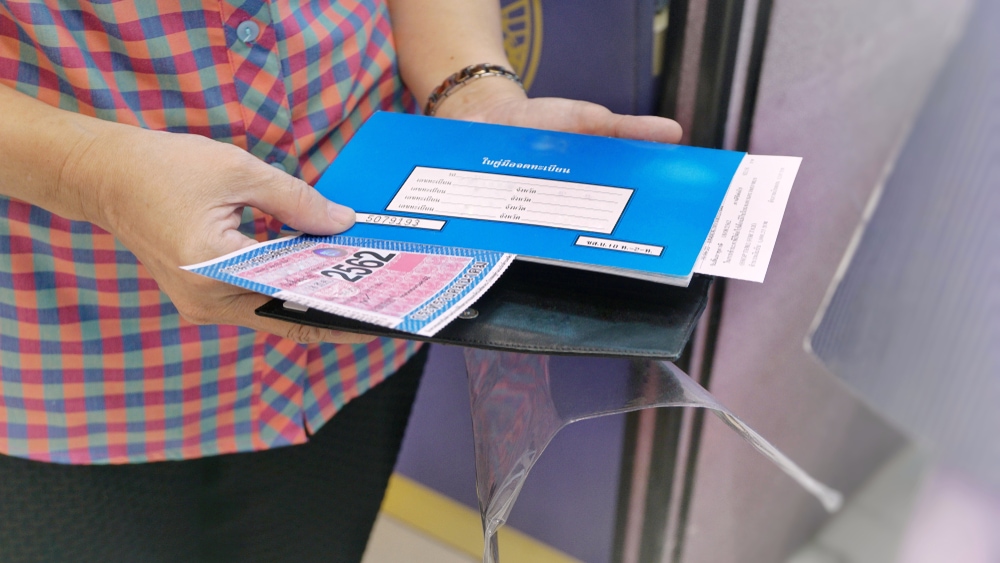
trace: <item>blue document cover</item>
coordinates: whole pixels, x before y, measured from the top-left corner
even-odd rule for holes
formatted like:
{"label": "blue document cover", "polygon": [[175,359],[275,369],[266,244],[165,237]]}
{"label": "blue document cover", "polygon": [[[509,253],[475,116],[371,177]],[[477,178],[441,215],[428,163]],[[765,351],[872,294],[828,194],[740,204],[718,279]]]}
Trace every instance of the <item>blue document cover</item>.
{"label": "blue document cover", "polygon": [[345,234],[353,236],[507,252],[523,258],[682,284],[688,279],[744,153],[459,121],[413,115],[378,112],[364,124],[315,186],[326,197],[357,210],[359,222]]}

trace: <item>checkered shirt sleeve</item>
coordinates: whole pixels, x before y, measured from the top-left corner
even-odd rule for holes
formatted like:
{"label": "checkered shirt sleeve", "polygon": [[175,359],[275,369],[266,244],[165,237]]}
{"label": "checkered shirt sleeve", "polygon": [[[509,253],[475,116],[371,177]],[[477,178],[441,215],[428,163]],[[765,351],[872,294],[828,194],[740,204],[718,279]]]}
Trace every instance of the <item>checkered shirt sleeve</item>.
{"label": "checkered shirt sleeve", "polygon": [[[234,326],[197,326],[184,321],[136,257],[105,232],[91,224],[67,220],[17,200],[0,197],[0,453],[40,460],[67,463],[125,463],[189,458],[302,443],[345,404],[395,371],[416,350],[414,343],[383,339],[364,345],[305,345]],[[61,109],[151,129],[197,134],[234,144],[312,184],[358,127],[375,110],[409,111],[414,104],[398,78],[386,7],[378,0],[299,1],[295,0],[175,0],[167,2],[0,0],[0,82]],[[249,211],[242,228],[260,241],[274,237],[280,226],[270,217]]]}

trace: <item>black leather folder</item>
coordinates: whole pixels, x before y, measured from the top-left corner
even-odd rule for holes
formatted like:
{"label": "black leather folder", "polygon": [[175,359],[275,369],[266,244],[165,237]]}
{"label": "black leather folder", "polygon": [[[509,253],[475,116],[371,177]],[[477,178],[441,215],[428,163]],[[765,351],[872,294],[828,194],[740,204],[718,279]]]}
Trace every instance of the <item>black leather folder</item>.
{"label": "black leather folder", "polygon": [[603,273],[516,260],[488,292],[460,317],[429,338],[385,328],[312,309],[303,312],[284,307],[281,300],[272,300],[257,310],[258,315],[314,326],[381,336],[389,336],[471,347],[544,354],[644,358],[674,360],[680,355],[705,307],[712,277],[695,275],[688,287],[684,288]]}

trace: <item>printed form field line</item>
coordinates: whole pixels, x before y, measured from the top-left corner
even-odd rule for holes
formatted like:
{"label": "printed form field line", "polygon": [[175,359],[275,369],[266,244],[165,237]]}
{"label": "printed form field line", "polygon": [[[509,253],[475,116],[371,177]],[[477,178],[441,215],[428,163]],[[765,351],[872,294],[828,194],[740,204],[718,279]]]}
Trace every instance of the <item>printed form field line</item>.
{"label": "printed form field line", "polygon": [[[552,184],[542,183],[538,183],[527,181],[521,177],[509,176],[513,178],[518,178],[518,183],[522,185],[545,188],[546,187],[552,187]],[[605,193],[605,190],[589,190],[585,188],[578,188],[579,191],[597,193]],[[459,175],[455,178],[476,179],[472,177]],[[584,186],[587,184],[583,184],[568,182],[563,182],[561,183],[573,184],[580,186]],[[499,190],[504,188],[495,188]],[[559,182],[558,180],[553,182]]]}
{"label": "printed form field line", "polygon": [[[632,194],[631,189],[553,180],[549,181],[502,174],[473,172],[427,167],[416,167],[387,207],[387,211],[407,212],[572,229],[608,234],[612,232]],[[507,197],[499,197],[497,193],[505,193]]]}
{"label": "printed form field line", "polygon": [[[540,191],[549,186],[537,188],[535,193],[539,196],[555,197],[585,201],[613,204],[617,203],[617,200],[605,199],[598,199],[567,194],[560,190],[555,193]],[[451,184],[452,187],[459,188],[467,188],[475,190],[485,190],[498,191],[508,193],[517,193],[515,189],[509,188],[495,188],[480,186],[476,186],[461,184]],[[451,194],[458,197],[472,197],[481,198],[485,196],[474,194],[461,194],[456,191]],[[597,193],[601,195],[607,195],[602,192],[576,188],[574,192],[593,193]],[[487,199],[495,199],[506,200],[507,198],[490,197]],[[536,186],[539,184],[522,184],[530,186]]]}

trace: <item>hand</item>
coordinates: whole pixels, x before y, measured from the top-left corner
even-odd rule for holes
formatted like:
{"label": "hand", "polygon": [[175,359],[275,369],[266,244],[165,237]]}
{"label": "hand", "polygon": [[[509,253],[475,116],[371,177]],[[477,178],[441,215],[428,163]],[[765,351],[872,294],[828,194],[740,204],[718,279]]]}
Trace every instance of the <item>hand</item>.
{"label": "hand", "polygon": [[486,77],[468,83],[440,103],[436,115],[440,117],[596,135],[670,143],[680,142],[682,131],[680,125],[669,119],[652,116],[635,116],[615,114],[602,106],[587,102],[558,98],[529,98],[517,84],[503,77]]}
{"label": "hand", "polygon": [[301,342],[357,343],[370,341],[373,337],[321,329],[259,317],[253,311],[269,299],[265,296],[185,271],[179,268],[234,252],[256,243],[238,231],[244,206],[254,207],[297,229],[316,234],[334,234],[349,228],[355,220],[353,210],[328,201],[307,184],[261,161],[237,147],[198,136],[149,131],[120,125],[75,154],[67,164],[63,177],[93,179],[90,190],[79,191],[85,218],[108,231],[137,256],[186,320],[198,324],[233,324],[268,332]]}

